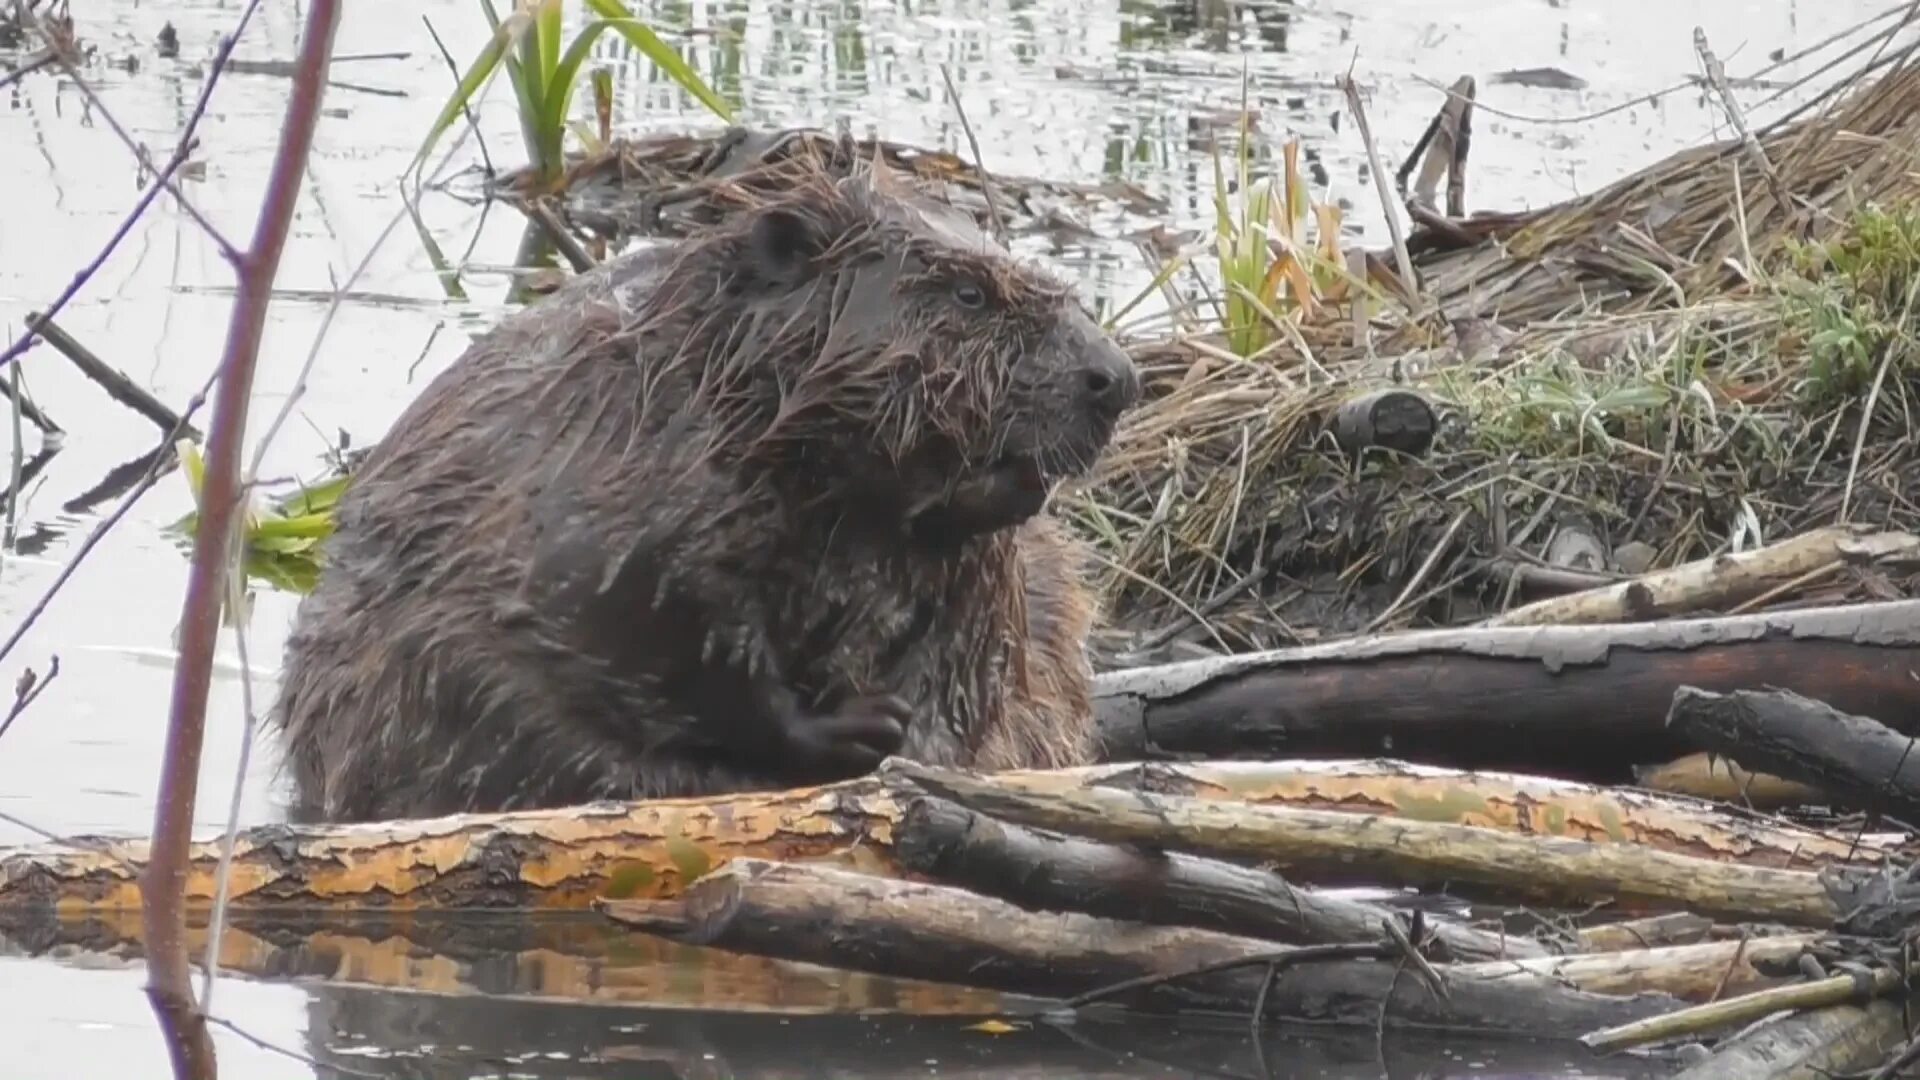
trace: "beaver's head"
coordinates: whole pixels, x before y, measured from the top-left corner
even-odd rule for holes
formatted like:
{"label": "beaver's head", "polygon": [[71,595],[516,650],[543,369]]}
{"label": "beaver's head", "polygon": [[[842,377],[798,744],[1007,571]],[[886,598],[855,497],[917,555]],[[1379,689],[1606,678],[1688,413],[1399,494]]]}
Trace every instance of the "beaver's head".
{"label": "beaver's head", "polygon": [[1131,360],[1096,323],[1069,287],[1046,272],[1018,261],[963,216],[879,172],[840,178],[804,174],[780,197],[742,210],[701,244],[724,247],[731,272],[715,283],[714,310],[727,313],[706,353],[707,385],[731,401],[752,403],[755,450],[800,468],[844,479],[864,497],[893,499],[908,508],[925,507],[990,475],[1001,479],[993,489],[1027,508],[997,515],[1011,521],[1030,515],[1056,480],[1085,473],[1107,445],[1121,416],[1141,397],[1141,380]]}

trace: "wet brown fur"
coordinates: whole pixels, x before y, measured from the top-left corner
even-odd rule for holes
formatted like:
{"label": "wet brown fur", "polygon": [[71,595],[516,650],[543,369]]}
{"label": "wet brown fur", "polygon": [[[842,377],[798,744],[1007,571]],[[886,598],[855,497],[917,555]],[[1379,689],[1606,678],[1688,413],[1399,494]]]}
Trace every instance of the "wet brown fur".
{"label": "wet brown fur", "polygon": [[276,708],[301,819],[356,820],[767,788],[836,778],[827,766],[798,767],[771,716],[842,716],[877,695],[908,707],[902,754],[923,761],[988,768],[1061,766],[1088,761],[1093,751],[1086,638],[1095,614],[1075,538],[1039,508],[1015,460],[1052,481],[1084,472],[1111,435],[1112,419],[1082,388],[1094,367],[1129,381],[1102,402],[1137,400],[1138,378],[1063,287],[882,178],[841,178],[799,169],[783,198],[743,209],[710,231],[662,250],[631,254],[578,278],[479,339],[398,418],[339,504],[322,577],[295,617]]}

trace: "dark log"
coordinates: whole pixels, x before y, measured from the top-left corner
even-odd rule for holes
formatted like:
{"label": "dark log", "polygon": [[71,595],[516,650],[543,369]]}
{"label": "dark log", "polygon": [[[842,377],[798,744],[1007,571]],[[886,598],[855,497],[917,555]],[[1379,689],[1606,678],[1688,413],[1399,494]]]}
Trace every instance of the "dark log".
{"label": "dark log", "polygon": [[1425,455],[1438,429],[1434,409],[1424,396],[1412,391],[1396,387],[1373,390],[1347,400],[1334,411],[1326,423],[1337,443],[1346,454],[1358,457],[1366,448],[1379,447],[1415,457]]}
{"label": "dark log", "polygon": [[1683,686],[1673,697],[1667,726],[1704,749],[1729,758],[1746,767],[1818,787],[1853,806],[1886,814],[1912,825],[1920,825],[1920,757],[1913,738],[1896,732],[1876,720],[1843,712],[1824,703],[1786,690],[1739,690],[1721,695]]}
{"label": "dark log", "polygon": [[[853,970],[1065,998],[1145,976],[1171,976],[1113,1001],[1152,1011],[1249,1014],[1268,975],[1264,964],[1187,975],[1209,965],[1274,956],[1279,951],[1269,942],[1188,928],[1150,927],[1074,913],[1041,915],[963,889],[870,876],[819,866],[742,859],[694,882],[677,901],[605,901],[600,908],[622,924],[673,940]],[[1440,967],[1449,994],[1443,1000],[1397,962],[1343,960],[1295,966],[1278,972],[1266,997],[1270,1019],[1392,1028],[1434,1026],[1454,1031],[1572,1040],[1587,1030],[1671,1011],[1680,1002],[1668,995],[1603,996],[1572,990],[1542,976],[1451,977]]]}
{"label": "dark log", "polygon": [[1096,709],[1108,760],[1202,757],[1348,758],[1384,755],[1436,765],[1548,773],[1603,782],[1629,781],[1635,764],[1665,760],[1694,749],[1664,724],[1674,692],[1683,685],[1722,692],[1771,684],[1829,702],[1837,708],[1899,724],[1920,713],[1920,600],[1643,624],[1455,629],[1384,635],[1306,647],[1106,673],[1098,679]]}
{"label": "dark log", "polygon": [[[895,832],[895,859],[909,870],[1010,902],[1030,911],[1070,911],[1159,925],[1186,926],[1289,944],[1381,941],[1384,922],[1405,920],[1386,907],[1294,887],[1273,871],[1173,852],[1158,852],[1032,830],[972,812],[944,799],[928,798],[912,802]],[[1429,922],[1445,960],[1484,960],[1546,956],[1547,950],[1531,939],[1484,931],[1449,921]]]}

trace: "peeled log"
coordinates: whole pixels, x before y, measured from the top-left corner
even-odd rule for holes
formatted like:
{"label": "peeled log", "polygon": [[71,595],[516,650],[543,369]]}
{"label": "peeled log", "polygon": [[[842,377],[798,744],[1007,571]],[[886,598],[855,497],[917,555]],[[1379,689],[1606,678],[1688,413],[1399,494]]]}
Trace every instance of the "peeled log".
{"label": "peeled log", "polygon": [[[919,799],[896,830],[896,860],[918,874],[1013,903],[1028,911],[1069,911],[1154,924],[1193,927],[1290,944],[1380,941],[1385,923],[1404,920],[1384,906],[1296,888],[1272,871],[1176,853],[1158,852],[1035,831],[980,815],[941,799]],[[1545,956],[1545,948],[1527,938],[1490,932],[1448,921],[1428,923],[1448,959],[1469,960]]]}
{"label": "peeled log", "polygon": [[995,783],[1022,790],[1044,792],[1096,786],[1277,806],[1333,810],[1484,827],[1532,835],[1639,844],[1668,851],[1753,865],[1806,869],[1845,863],[1875,864],[1887,857],[1888,847],[1874,838],[1862,839],[1853,834],[1830,836],[1813,829],[1704,801],[1511,773],[1443,769],[1386,759],[1334,761],[1294,760],[1265,762],[1149,763],[1114,767],[1101,777],[1074,784],[1061,783],[1056,772],[1009,772],[995,775]]}
{"label": "peeled log", "polygon": [[1673,1080],[1827,1080],[1864,1072],[1885,1060],[1904,1041],[1906,1017],[1899,1002],[1876,1000],[1864,1005],[1842,1005],[1789,1015],[1733,1037],[1708,1058],[1675,1075]]}
{"label": "peeled log", "polygon": [[1453,970],[1497,979],[1509,971],[1547,975],[1590,992],[1613,994],[1659,992],[1696,1002],[1764,987],[1783,979],[1800,977],[1794,960],[1823,939],[1819,934],[1786,934],[1774,936],[1579,955],[1457,964]]}
{"label": "peeled log", "polygon": [[1920,538],[1898,531],[1878,531],[1861,525],[1840,525],[1813,530],[1755,550],[1709,557],[1608,586],[1531,603],[1483,621],[1482,626],[1540,626],[1648,621],[1708,609],[1722,609],[1827,570],[1873,566],[1914,568],[1920,561]]}
{"label": "peeled log", "polygon": [[[738,860],[692,885],[679,901],[607,901],[600,908],[623,925],[678,941],[853,970],[1064,998],[1146,975],[1179,975],[1214,963],[1281,952],[1269,942],[1186,928],[1152,927],[1078,914],[1038,914],[958,888],[884,879],[825,867]],[[1346,960],[1299,965],[1278,972],[1268,999],[1271,1018],[1311,1022],[1396,1027],[1409,1024],[1568,1039],[1596,1027],[1671,1011],[1678,1000],[1664,995],[1600,996],[1569,989],[1543,977],[1455,978],[1442,966],[1450,997],[1442,1001],[1396,963]],[[1246,1016],[1266,975],[1262,965],[1172,979],[1131,994],[1126,1003],[1158,1011],[1221,1011]],[[1600,1015],[1623,1018],[1591,1024]]]}
{"label": "peeled log", "polygon": [[1750,768],[1762,769],[1824,789],[1855,807],[1886,813],[1912,824],[1920,824],[1920,753],[1915,753],[1915,740],[1869,718],[1845,714],[1824,703],[1785,691],[1739,691],[1722,695],[1682,687],[1673,698],[1668,726],[1707,750],[1733,758]]}
{"label": "peeled log", "polygon": [[1769,774],[1752,772],[1729,760],[1703,751],[1685,755],[1665,763],[1634,768],[1635,784],[1652,791],[1718,801],[1762,810],[1816,804],[1827,798],[1819,789]]}
{"label": "peeled log", "polygon": [[[580,908],[599,896],[673,897],[691,876],[738,856],[794,861],[821,859],[891,875],[893,830],[908,792],[872,776],[835,785],[790,791],[356,825],[264,826],[241,831],[236,843],[231,903],[236,910],[300,908],[404,910],[495,908]],[[1817,866],[1847,860],[1878,862],[1887,852],[1871,841],[1852,848],[1842,839],[1682,800],[1604,791],[1532,777],[1469,774],[1386,762],[1141,763],[999,774],[1004,782],[1031,791],[1073,790],[1092,785],[1174,792],[1211,800],[1248,800],[1473,824],[1595,840],[1642,843],[1705,857],[1763,865]],[[64,845],[0,851],[0,910],[42,908],[72,913],[138,909],[137,872],[145,841],[80,839]],[[187,906],[201,910],[210,905],[220,846],[204,841],[190,851]]]}
{"label": "peeled log", "polygon": [[1607,898],[1620,905],[1689,910],[1734,920],[1769,920],[1827,928],[1837,920],[1858,875],[1838,868],[1822,873],[1727,864],[1630,845],[1514,836],[1488,829],[1340,813],[1207,802],[1191,798],[1098,789],[1043,794],[1022,792],[950,770],[939,770],[895,759],[882,767],[929,793],[1013,823],[1097,839],[1270,865],[1304,882],[1366,881],[1418,886],[1471,885],[1513,899],[1572,906]]}
{"label": "peeled log", "polygon": [[1605,782],[1627,781],[1635,764],[1671,758],[1696,749],[1665,728],[1673,693],[1683,684],[1718,692],[1771,684],[1825,701],[1842,710],[1891,720],[1920,714],[1920,599],[1884,603],[1643,624],[1448,629],[1384,635],[1319,645],[1107,673],[1097,680],[1097,713],[1106,756],[1112,760],[1193,757],[1347,758],[1385,755],[1437,765],[1546,773]]}

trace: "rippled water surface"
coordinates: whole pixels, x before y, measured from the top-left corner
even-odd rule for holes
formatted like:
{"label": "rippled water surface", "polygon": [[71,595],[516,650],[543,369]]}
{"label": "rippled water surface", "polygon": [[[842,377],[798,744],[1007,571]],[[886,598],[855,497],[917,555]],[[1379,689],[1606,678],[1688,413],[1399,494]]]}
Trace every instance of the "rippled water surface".
{"label": "rippled water surface", "polygon": [[[939,72],[949,64],[992,170],[1074,181],[1125,179],[1169,200],[1172,227],[1204,225],[1211,191],[1210,134],[1232,127],[1247,74],[1259,132],[1272,141],[1299,134],[1312,172],[1376,244],[1384,233],[1362,148],[1331,79],[1350,68],[1367,90],[1369,115],[1390,169],[1397,165],[1459,74],[1481,83],[1468,198],[1475,210],[1537,206],[1589,190],[1720,131],[1721,117],[1693,88],[1571,123],[1682,82],[1697,69],[1691,30],[1699,24],[1735,75],[1749,74],[1881,9],[1863,0],[1499,0],[1479,4],[1084,0],[738,0],[639,4],[753,123],[830,125],[843,114],[862,132],[968,153]],[[554,1004],[554,994],[615,972],[687,986],[705,977],[699,954],[602,960],[585,976],[524,943],[462,953],[445,981],[484,995],[385,992],[399,966],[429,963],[377,934],[333,946],[292,946],[265,933],[251,940],[306,978],[223,980],[214,1011],[279,1052],[221,1029],[223,1075],[261,1079],[317,1075],[309,1057],[375,1076],[1249,1076],[1255,1066],[1240,1031],[1036,1030],[991,1038],[939,1020],[765,1019],[641,1011],[609,991],[595,1004]],[[0,743],[0,845],[82,833],[142,834],[149,828],[185,559],[165,528],[191,505],[181,477],[167,478],[105,539],[0,667],[5,682],[58,661],[58,677]],[[359,263],[398,210],[397,182],[451,82],[424,24],[429,20],[464,64],[486,32],[471,2],[355,3],[339,31],[339,55],[405,52],[405,58],[337,62],[262,353],[251,438],[281,409],[325,315],[329,290]],[[500,314],[523,226],[513,213],[430,193],[422,208],[440,247],[465,263],[466,301],[449,303],[405,223],[380,248],[325,335],[312,378],[265,457],[264,477],[315,476],[330,444],[374,442],[412,393]],[[14,335],[118,227],[140,186],[131,154],[75,85],[40,73],[0,92],[0,334]],[[69,333],[174,407],[185,404],[208,378],[223,342],[231,276],[213,246],[175,206],[155,205],[59,321]],[[54,453],[27,427],[15,547],[0,562],[0,627],[23,619],[117,496],[113,473],[152,452],[160,432],[42,345],[21,367],[30,394],[67,433]],[[48,959],[32,940],[0,936],[0,1063],[8,1077],[165,1075],[138,968],[87,953]],[[239,10],[235,1],[74,3],[78,34],[96,51],[86,76],[130,136],[164,158],[200,89],[200,68]],[[229,236],[247,236],[289,84],[275,75],[228,74],[204,124],[189,196]],[[1473,1055],[1365,1039],[1355,1043],[1288,1042],[1268,1053],[1277,1076],[1638,1075],[1623,1065],[1575,1070],[1537,1048]],[[244,695],[231,640],[224,638],[210,714],[197,822],[210,831],[222,821],[238,760]],[[620,70],[618,124],[627,131],[709,125],[706,113],[608,40],[598,52]],[[1091,295],[1126,298],[1152,275],[1127,245],[1057,253]],[[292,600],[263,593],[248,640],[258,702],[265,705]],[[266,3],[237,50],[247,60],[290,60],[301,13],[297,4]],[[278,817],[272,742],[255,755],[240,804],[248,824]],[[520,163],[518,131],[504,80],[480,114],[494,160]],[[1496,80],[1500,72],[1546,66],[1584,79],[1581,90],[1535,89]],[[165,22],[179,31],[180,58],[162,59],[153,46]],[[1764,119],[1770,86],[1741,87]],[[468,140],[447,173],[479,160]]]}

